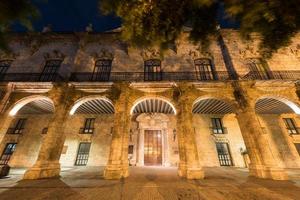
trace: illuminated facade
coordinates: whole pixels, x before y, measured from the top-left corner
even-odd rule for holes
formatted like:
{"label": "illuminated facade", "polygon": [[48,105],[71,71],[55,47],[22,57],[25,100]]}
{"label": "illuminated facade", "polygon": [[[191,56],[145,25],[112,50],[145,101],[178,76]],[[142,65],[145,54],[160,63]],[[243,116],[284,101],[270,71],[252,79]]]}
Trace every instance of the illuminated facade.
{"label": "illuminated facade", "polygon": [[257,37],[251,42],[244,42],[239,39],[237,30],[221,30],[221,37],[212,39],[210,47],[204,51],[197,45],[189,43],[185,38],[185,34],[162,55],[157,49],[135,49],[118,40],[118,32],[98,34],[84,33],[44,33],[37,35],[12,35],[10,41],[12,52],[0,54],[0,85],[1,93],[0,112],[0,140],[1,164],[8,164],[12,167],[27,167],[24,179],[35,179],[59,176],[61,167],[80,166],[105,166],[104,177],[108,179],[116,179],[129,176],[128,170],[129,166],[171,166],[178,167],[178,174],[189,179],[200,179],[205,176],[202,167],[224,166],[237,167],[248,167],[250,174],[257,177],[284,180],[289,179],[286,170],[300,168],[300,130],[297,125],[300,124],[299,90],[298,81],[300,77],[300,37],[296,37],[289,47],[280,50],[269,60],[263,58],[257,48]]}

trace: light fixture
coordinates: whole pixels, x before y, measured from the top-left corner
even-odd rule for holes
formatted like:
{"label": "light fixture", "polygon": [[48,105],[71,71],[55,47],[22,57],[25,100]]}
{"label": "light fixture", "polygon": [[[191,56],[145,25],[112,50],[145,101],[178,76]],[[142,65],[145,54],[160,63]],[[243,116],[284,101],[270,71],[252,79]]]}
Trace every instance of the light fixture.
{"label": "light fixture", "polygon": [[176,138],[177,132],[176,134],[176,129],[173,129],[173,141],[177,140],[176,139]]}
{"label": "light fixture", "polygon": [[113,133],[114,127],[111,127],[110,134],[112,137]]}

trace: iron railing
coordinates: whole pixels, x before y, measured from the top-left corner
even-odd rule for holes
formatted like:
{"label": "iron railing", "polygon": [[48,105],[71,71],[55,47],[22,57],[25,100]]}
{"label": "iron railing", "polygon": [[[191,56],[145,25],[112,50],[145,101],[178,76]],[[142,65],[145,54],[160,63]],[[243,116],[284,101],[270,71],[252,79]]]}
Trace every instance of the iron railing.
{"label": "iron railing", "polygon": [[110,82],[125,81],[134,81],[138,82],[149,81],[204,81],[229,80],[230,78],[227,71],[219,71],[217,72],[203,72],[199,73],[193,72],[148,72],[111,72],[109,77],[101,78],[96,79],[93,73],[84,72],[80,73],[72,73],[71,78],[70,76],[70,81],[79,82],[92,81],[103,82],[112,81]]}
{"label": "iron railing", "polygon": [[62,77],[58,74],[54,74],[36,73],[7,73],[4,75],[0,76],[0,81],[3,82],[54,82],[65,81],[63,77]]}
{"label": "iron railing", "polygon": [[[89,72],[72,73],[70,78],[64,78],[58,74],[30,73],[8,73],[0,76],[0,82],[58,82],[62,81],[83,82],[117,82],[121,81],[138,82],[145,82],[151,81],[155,82],[160,81],[221,81],[232,80],[232,78],[227,71],[200,72],[190,71],[185,72],[120,72],[113,72],[105,74],[105,76],[99,75],[95,75],[95,73]],[[251,71],[246,73],[239,73],[239,80],[300,80],[300,70],[295,70],[293,71]]]}

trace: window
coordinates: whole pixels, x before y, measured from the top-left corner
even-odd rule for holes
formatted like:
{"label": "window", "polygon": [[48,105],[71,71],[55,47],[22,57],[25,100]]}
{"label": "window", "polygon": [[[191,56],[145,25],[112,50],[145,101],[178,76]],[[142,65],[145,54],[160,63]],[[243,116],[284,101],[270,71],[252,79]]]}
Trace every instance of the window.
{"label": "window", "polygon": [[1,60],[0,63],[0,79],[1,81],[4,77],[6,73],[12,62],[12,60]]}
{"label": "window", "polygon": [[225,133],[224,128],[222,124],[222,122],[221,118],[213,118],[211,119],[212,123],[212,128],[213,134],[223,134]]}
{"label": "window", "polygon": [[110,77],[112,62],[112,60],[106,59],[100,59],[95,62],[95,66],[92,78],[93,81],[109,81]]}
{"label": "window", "polygon": [[26,123],[27,119],[21,118],[22,119],[18,119],[16,124],[14,128],[9,128],[7,133],[10,134],[22,134]]}
{"label": "window", "polygon": [[75,164],[77,166],[83,166],[87,165],[89,154],[91,143],[82,142],[84,143],[80,143]]}
{"label": "window", "polygon": [[54,59],[55,60],[47,60],[42,73],[40,77],[40,81],[55,81],[57,77],[58,71],[62,62],[62,60],[58,60]]}
{"label": "window", "polygon": [[299,155],[300,155],[300,143],[295,143],[295,146],[297,150]]}
{"label": "window", "polygon": [[84,129],[83,127],[80,132],[80,133],[85,134],[93,134],[94,130],[94,126],[95,118],[89,118],[85,119]]}
{"label": "window", "polygon": [[268,71],[267,63],[262,60],[263,59],[256,58],[252,58],[247,60],[247,64],[250,71],[251,76],[255,79],[269,79],[270,77],[270,75]]}
{"label": "window", "polygon": [[210,59],[202,58],[201,59],[197,59],[194,61],[195,67],[197,78],[199,80],[213,80],[215,79],[213,71],[212,63]]}
{"label": "window", "polygon": [[146,60],[144,63],[144,80],[147,81],[158,81],[162,80],[162,74],[161,65],[161,61],[158,59],[149,59],[151,60]]}
{"label": "window", "polygon": [[221,166],[231,166],[233,165],[232,162],[230,153],[229,149],[229,145],[226,143],[216,143],[216,145],[219,161]]}
{"label": "window", "polygon": [[12,155],[15,150],[16,146],[17,143],[7,143],[5,148],[1,156],[0,163],[0,165],[4,165],[8,164],[9,161]]}
{"label": "window", "polygon": [[293,119],[291,118],[283,118],[284,121],[289,134],[299,134],[298,130]]}
{"label": "window", "polygon": [[129,145],[128,148],[128,154],[133,154],[134,149],[134,145]]}

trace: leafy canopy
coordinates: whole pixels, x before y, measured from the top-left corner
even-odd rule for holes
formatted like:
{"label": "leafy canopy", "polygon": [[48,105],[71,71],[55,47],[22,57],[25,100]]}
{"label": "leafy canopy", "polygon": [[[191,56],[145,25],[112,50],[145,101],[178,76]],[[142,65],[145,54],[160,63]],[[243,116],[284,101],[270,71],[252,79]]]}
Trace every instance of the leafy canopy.
{"label": "leafy canopy", "polygon": [[101,0],[99,5],[102,12],[107,14],[112,13],[118,16],[122,19],[123,25],[122,35],[123,39],[135,46],[145,46],[158,45],[163,47],[177,39],[185,25],[190,27],[191,31],[189,37],[192,41],[199,41],[205,44],[210,35],[218,33],[217,28],[219,16],[218,9],[222,6],[224,7],[226,16],[235,20],[240,26],[241,33],[244,38],[248,38],[251,33],[258,33],[262,36],[261,48],[265,48],[271,51],[275,51],[281,47],[288,45],[292,37],[300,30],[300,9],[299,0],[205,0]]}
{"label": "leafy canopy", "polygon": [[7,48],[7,44],[5,39],[7,32],[9,32],[10,28],[14,23],[18,23],[26,27],[27,29],[32,30],[32,25],[31,20],[39,16],[37,9],[33,6],[32,1],[28,0],[1,0],[0,3],[0,48]]}

